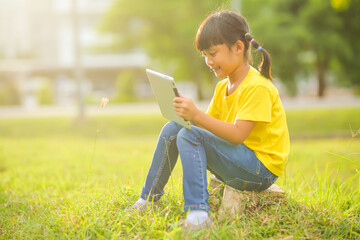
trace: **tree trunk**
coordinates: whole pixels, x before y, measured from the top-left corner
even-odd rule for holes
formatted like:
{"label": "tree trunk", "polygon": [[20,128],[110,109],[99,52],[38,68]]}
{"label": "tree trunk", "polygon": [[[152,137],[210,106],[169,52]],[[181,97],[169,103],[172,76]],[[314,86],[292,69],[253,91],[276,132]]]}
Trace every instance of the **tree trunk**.
{"label": "tree trunk", "polygon": [[328,67],[328,58],[323,56],[320,56],[322,55],[318,53],[317,56],[316,68],[317,68],[318,87],[318,97],[320,98],[324,97],[326,86],[326,71]]}

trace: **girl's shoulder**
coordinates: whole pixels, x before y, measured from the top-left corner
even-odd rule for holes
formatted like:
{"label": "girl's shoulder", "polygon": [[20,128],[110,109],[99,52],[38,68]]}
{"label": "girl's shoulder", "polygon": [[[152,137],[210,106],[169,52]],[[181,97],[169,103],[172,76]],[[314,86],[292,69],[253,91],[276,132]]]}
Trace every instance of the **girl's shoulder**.
{"label": "girl's shoulder", "polygon": [[223,90],[224,88],[225,90],[228,82],[228,79],[226,78],[224,79],[219,81],[216,86],[215,91],[218,92]]}
{"label": "girl's shoulder", "polygon": [[242,87],[242,91],[246,92],[247,91],[253,92],[254,91],[257,89],[265,88],[269,93],[272,97],[272,98],[276,99],[279,94],[277,89],[273,83],[272,82],[272,81],[264,77],[259,73],[260,74],[251,74],[247,80],[243,85]]}
{"label": "girl's shoulder", "polygon": [[228,80],[228,78],[227,78],[220,80],[217,84],[217,88],[220,87],[224,86],[225,85],[226,87]]}
{"label": "girl's shoulder", "polygon": [[255,69],[256,68],[251,67],[250,73],[249,73],[247,81],[244,83],[243,87],[248,88],[246,87],[253,88],[260,87],[260,86],[264,87],[270,91],[272,91],[277,90],[275,86],[271,80],[261,75],[260,72]]}

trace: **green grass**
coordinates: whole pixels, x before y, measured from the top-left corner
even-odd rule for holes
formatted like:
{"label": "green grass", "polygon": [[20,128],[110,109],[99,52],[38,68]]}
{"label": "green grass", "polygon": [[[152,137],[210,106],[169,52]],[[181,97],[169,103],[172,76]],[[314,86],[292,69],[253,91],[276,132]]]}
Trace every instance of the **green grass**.
{"label": "green grass", "polygon": [[324,109],[302,110],[293,110],[287,111],[287,117],[289,129],[291,137],[296,139],[303,138],[313,138],[336,137],[346,137],[351,136],[350,126],[354,131],[360,128],[360,108],[345,108],[341,109]]}
{"label": "green grass", "polygon": [[[135,115],[131,116],[113,116],[90,118],[82,125],[78,125],[68,118],[22,119],[0,120],[0,239],[182,239],[182,233],[177,221],[184,218],[181,180],[182,172],[179,162],[166,188],[166,193],[161,200],[161,208],[144,214],[124,212],[124,208],[137,199],[150,164],[159,131],[166,121],[160,116],[149,115],[145,116]],[[292,137],[291,154],[285,179],[280,179],[276,182],[286,190],[286,198],[281,201],[261,200],[235,219],[213,212],[214,227],[191,235],[190,239],[210,239],[269,238],[276,239],[281,237],[334,239],[345,238],[360,238],[360,196],[359,187],[360,137],[351,138],[349,122],[354,130],[360,128],[359,109],[337,109],[339,110],[303,111],[292,111],[288,113],[288,123]],[[98,134],[94,151],[95,136],[98,129],[102,129]],[[334,116],[343,116],[333,121]],[[324,124],[313,123],[314,119]],[[335,156],[329,152],[338,154],[343,157]]]}
{"label": "green grass", "polygon": [[[88,138],[94,137],[97,128],[102,128],[101,136],[104,138],[115,138],[123,136],[139,135],[143,136],[156,135],[166,121],[161,115],[138,115],[122,116],[107,116],[95,117],[87,119],[85,123],[80,125],[70,118],[50,118],[6,119],[0,120],[0,136],[12,138],[37,137],[61,137],[78,136]],[[291,139],[342,137],[347,137],[351,136],[350,125],[354,131],[360,128],[360,108],[346,108],[342,109],[330,109],[296,110],[287,111],[287,118]]]}

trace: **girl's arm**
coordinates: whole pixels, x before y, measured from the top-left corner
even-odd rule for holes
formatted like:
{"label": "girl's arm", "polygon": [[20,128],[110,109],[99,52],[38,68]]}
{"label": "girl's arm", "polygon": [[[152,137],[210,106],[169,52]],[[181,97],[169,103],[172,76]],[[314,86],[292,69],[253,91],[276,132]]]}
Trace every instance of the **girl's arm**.
{"label": "girl's arm", "polygon": [[224,122],[220,120],[214,118],[201,111],[196,107],[191,99],[182,96],[174,98],[174,107],[177,114],[181,117],[192,122],[201,127],[211,132],[217,136],[235,145],[240,144],[246,139],[254,127],[256,122],[252,121],[238,120],[233,124]]}

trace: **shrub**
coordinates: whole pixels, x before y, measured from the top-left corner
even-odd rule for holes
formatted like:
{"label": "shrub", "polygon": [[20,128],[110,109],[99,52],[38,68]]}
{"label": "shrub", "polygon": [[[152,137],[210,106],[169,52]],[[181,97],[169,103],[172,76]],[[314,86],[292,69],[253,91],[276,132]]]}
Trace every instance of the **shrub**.
{"label": "shrub", "polygon": [[135,94],[135,76],[133,72],[129,70],[124,70],[126,71],[121,72],[118,77],[116,81],[116,85],[117,93],[115,98],[115,102],[126,102],[133,101],[136,99]]}
{"label": "shrub", "polygon": [[42,105],[48,105],[53,104],[53,89],[51,84],[49,80],[44,80],[44,81],[41,88],[39,90],[37,94],[39,104]]}
{"label": "shrub", "polygon": [[9,80],[0,85],[0,105],[20,105],[21,101],[21,98],[19,90],[14,80]]}

